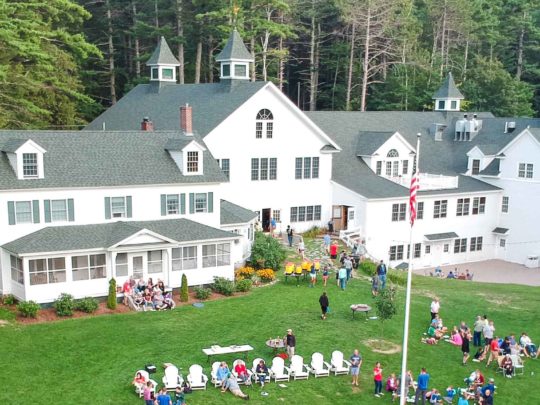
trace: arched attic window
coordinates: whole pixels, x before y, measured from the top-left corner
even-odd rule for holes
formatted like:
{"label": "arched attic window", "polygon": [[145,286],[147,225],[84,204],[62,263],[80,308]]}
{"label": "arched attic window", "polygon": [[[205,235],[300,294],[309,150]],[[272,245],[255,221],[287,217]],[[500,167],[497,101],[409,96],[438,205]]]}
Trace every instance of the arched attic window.
{"label": "arched attic window", "polygon": [[262,109],[257,113],[256,120],[256,138],[260,140],[263,136],[263,132],[267,133],[266,134],[266,138],[272,138],[273,134],[273,115],[271,111],[267,109]]}
{"label": "arched attic window", "polygon": [[395,177],[399,176],[399,154],[397,150],[395,149],[391,149],[387,154],[387,158],[392,160],[387,160],[386,163],[386,176],[391,177]]}
{"label": "arched attic window", "polygon": [[397,150],[393,149],[392,149],[388,152],[387,157],[390,158],[398,158],[399,156],[399,154]]}

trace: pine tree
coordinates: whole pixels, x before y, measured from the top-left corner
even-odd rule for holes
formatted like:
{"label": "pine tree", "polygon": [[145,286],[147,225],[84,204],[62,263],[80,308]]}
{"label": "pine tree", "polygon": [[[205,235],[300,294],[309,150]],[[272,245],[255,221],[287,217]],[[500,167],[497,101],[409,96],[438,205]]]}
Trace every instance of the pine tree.
{"label": "pine tree", "polygon": [[109,282],[109,290],[107,302],[107,308],[111,309],[112,310],[116,309],[117,305],[117,301],[116,292],[117,288],[116,287],[116,281],[113,277]]}
{"label": "pine tree", "polygon": [[187,302],[189,301],[188,284],[187,277],[185,273],[182,274],[181,282],[180,301],[183,302]]}

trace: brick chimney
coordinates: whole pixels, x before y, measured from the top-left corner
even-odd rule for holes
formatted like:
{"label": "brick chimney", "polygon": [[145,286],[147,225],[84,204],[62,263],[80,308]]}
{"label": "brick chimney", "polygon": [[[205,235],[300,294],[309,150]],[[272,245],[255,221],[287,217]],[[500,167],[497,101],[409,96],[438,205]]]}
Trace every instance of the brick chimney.
{"label": "brick chimney", "polygon": [[154,131],[154,128],[153,123],[148,117],[144,117],[141,123],[141,130],[144,131]]}
{"label": "brick chimney", "polygon": [[192,107],[188,104],[186,102],[186,105],[180,107],[180,127],[184,135],[193,135],[192,114]]}

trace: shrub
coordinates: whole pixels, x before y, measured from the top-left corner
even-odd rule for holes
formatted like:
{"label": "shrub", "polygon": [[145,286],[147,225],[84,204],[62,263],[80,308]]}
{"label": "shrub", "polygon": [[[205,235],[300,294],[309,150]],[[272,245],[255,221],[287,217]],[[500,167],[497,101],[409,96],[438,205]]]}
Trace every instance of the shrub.
{"label": "shrub", "polygon": [[252,248],[251,259],[251,263],[255,264],[259,268],[270,268],[276,271],[281,266],[286,257],[286,252],[282,244],[279,240],[268,235],[264,235],[261,231],[255,234],[255,240]]}
{"label": "shrub", "polygon": [[23,317],[30,318],[35,318],[37,317],[37,313],[41,306],[34,301],[22,301],[17,305],[17,309]]}
{"label": "shrub", "polygon": [[107,303],[107,308],[108,308],[112,310],[116,309],[117,304],[116,291],[116,281],[113,277],[109,282],[109,289]]}
{"label": "shrub", "polygon": [[75,303],[75,309],[82,312],[89,313],[93,313],[98,309],[99,305],[98,301],[94,298],[89,297],[85,297]]}
{"label": "shrub", "polygon": [[387,278],[390,282],[398,285],[405,286],[407,282],[407,271],[391,270],[390,269],[387,273]]}
{"label": "shrub", "polygon": [[212,290],[216,292],[226,296],[230,296],[234,294],[235,288],[234,282],[230,280],[223,277],[214,277],[214,282],[211,286]]}
{"label": "shrub", "polygon": [[183,302],[188,302],[189,300],[188,287],[187,277],[185,273],[182,275],[181,282],[180,301]]}
{"label": "shrub", "polygon": [[274,280],[275,278],[275,274],[274,270],[270,269],[267,268],[267,269],[258,270],[257,272],[257,276],[259,277],[262,282],[270,282]]}
{"label": "shrub", "polygon": [[15,297],[13,295],[9,294],[3,297],[3,304],[8,305],[13,305],[15,302]]}
{"label": "shrub", "polygon": [[72,316],[75,305],[72,295],[64,293],[62,293],[59,298],[55,300],[53,306],[55,309],[58,316]]}
{"label": "shrub", "polygon": [[241,292],[247,292],[251,290],[253,283],[250,279],[242,279],[244,280],[237,281],[236,284],[236,291]]}
{"label": "shrub", "polygon": [[317,226],[314,226],[307,231],[303,233],[303,236],[307,238],[315,238],[320,235],[323,230],[323,229]]}
{"label": "shrub", "polygon": [[367,260],[365,260],[359,264],[359,269],[366,274],[370,276],[374,276],[376,274],[376,270],[377,266],[374,262]]}
{"label": "shrub", "polygon": [[241,267],[235,270],[235,280],[239,281],[240,280],[247,279],[251,279],[255,272],[254,268],[250,267]]}
{"label": "shrub", "polygon": [[205,300],[209,298],[212,290],[208,288],[198,287],[197,287],[194,289],[195,293],[195,297],[200,300]]}

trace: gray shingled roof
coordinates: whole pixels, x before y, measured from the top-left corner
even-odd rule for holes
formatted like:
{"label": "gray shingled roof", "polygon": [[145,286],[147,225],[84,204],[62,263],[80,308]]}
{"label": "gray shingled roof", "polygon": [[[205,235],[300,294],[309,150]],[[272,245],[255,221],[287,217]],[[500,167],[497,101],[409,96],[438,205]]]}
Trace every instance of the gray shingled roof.
{"label": "gray shingled roof", "polygon": [[180,65],[179,61],[175,57],[169,47],[164,37],[162,35],[156,48],[150,58],[146,63],[147,66],[158,65]]}
{"label": "gray shingled roof", "polygon": [[224,225],[245,224],[257,217],[256,213],[252,211],[230,202],[226,200],[221,200],[220,209],[220,224]]}
{"label": "gray shingled roof", "polygon": [[[410,145],[416,145],[416,133],[422,133],[420,160],[420,171],[426,173],[459,176],[459,188],[455,189],[424,191],[420,190],[419,195],[433,195],[468,192],[498,190],[498,188],[477,179],[460,175],[467,170],[467,153],[476,143],[484,138],[500,140],[504,127],[504,120],[495,119],[490,113],[478,115],[485,122],[482,131],[472,142],[454,142],[454,121],[463,115],[459,113],[427,112],[326,112],[306,112],[307,116],[324,131],[343,149],[333,160],[332,180],[368,198],[383,198],[408,197],[408,188],[401,186],[374,173],[357,154],[358,137],[379,132],[400,133]],[[429,130],[433,123],[446,123],[450,123],[444,133],[442,141],[435,141]],[[507,133],[503,139],[508,142],[512,139]],[[492,120],[498,121],[491,125]],[[540,125],[540,120],[535,121]],[[484,134],[484,130],[490,134]]]}
{"label": "gray shingled roof", "polygon": [[216,58],[216,61],[237,60],[248,60],[252,61],[253,57],[246,47],[241,37],[235,28],[231,34],[226,45]]}
{"label": "gray shingled roof", "polygon": [[454,232],[445,232],[447,233],[427,234],[423,236],[429,241],[447,240],[450,239],[458,238],[458,235]]}
{"label": "gray shingled roof", "polygon": [[165,148],[170,140],[195,140],[203,145],[203,141],[196,137],[188,137],[175,132],[108,131],[14,131],[0,131],[0,151],[5,143],[10,143],[14,141],[31,139],[48,151],[44,155],[44,178],[19,180],[11,166],[6,153],[0,153],[0,190],[13,189],[30,189],[82,187],[97,187],[154,184],[181,184],[219,182],[227,181],[212,155],[207,151],[203,152],[204,175],[184,176]]}
{"label": "gray shingled roof", "polygon": [[107,130],[139,130],[142,117],[149,117],[153,123],[156,130],[180,130],[180,106],[188,104],[193,108],[193,131],[204,137],[256,93],[268,83],[264,82],[251,82],[242,80],[225,83],[199,84],[170,84],[159,88],[155,83],[138,85],[88,125],[85,130],[101,130],[104,123]]}
{"label": "gray shingled roof", "polygon": [[495,158],[478,174],[483,175],[494,176],[498,176],[500,172],[500,159],[496,158]]}
{"label": "gray shingled roof", "polygon": [[457,87],[455,83],[451,72],[449,72],[440,88],[436,91],[432,98],[435,99],[443,99],[447,98],[460,99],[464,99],[464,97]]}
{"label": "gray shingled roof", "polygon": [[498,234],[504,235],[510,230],[507,228],[499,227],[495,227],[492,232]]}
{"label": "gray shingled roof", "polygon": [[375,151],[381,147],[395,132],[362,131],[361,130],[360,135],[357,139],[356,152],[358,156],[372,155]]}
{"label": "gray shingled roof", "polygon": [[8,153],[14,153],[23,145],[28,141],[25,139],[11,139],[4,142],[4,143],[0,145],[0,151],[2,151]]}
{"label": "gray shingled roof", "polygon": [[177,219],[150,221],[117,222],[111,223],[84,225],[47,227],[10,242],[2,246],[7,251],[18,254],[74,251],[90,249],[107,249],[142,230],[145,229],[180,243],[192,241],[200,241],[233,238],[238,237],[236,234],[214,228],[183,218]]}

